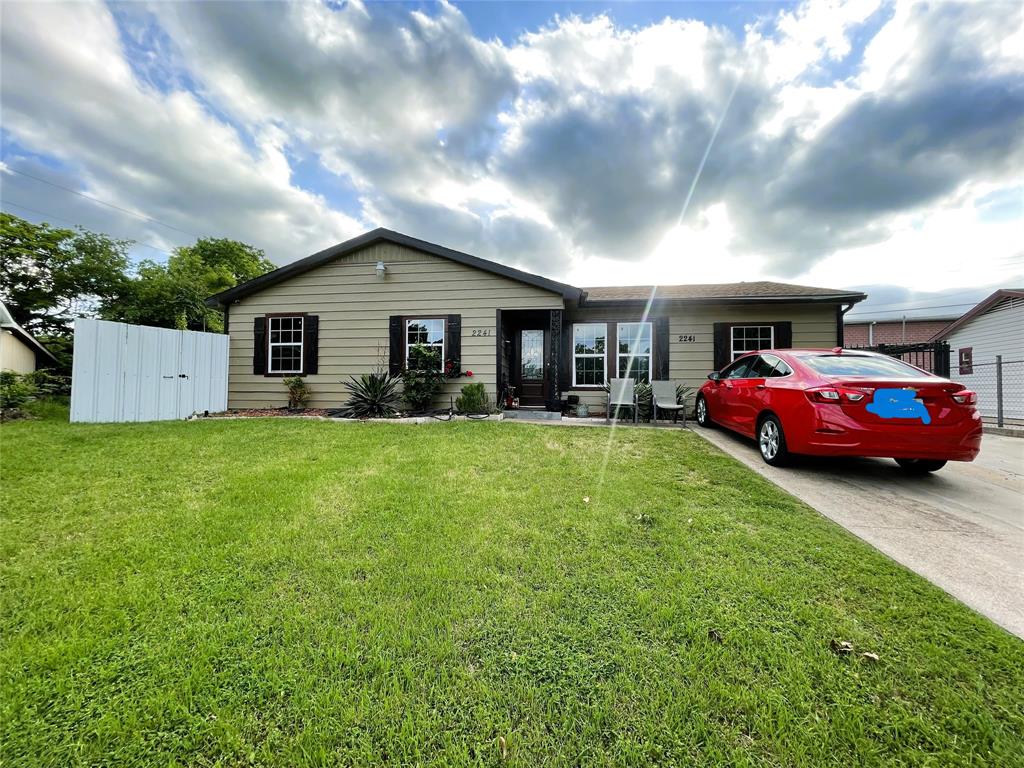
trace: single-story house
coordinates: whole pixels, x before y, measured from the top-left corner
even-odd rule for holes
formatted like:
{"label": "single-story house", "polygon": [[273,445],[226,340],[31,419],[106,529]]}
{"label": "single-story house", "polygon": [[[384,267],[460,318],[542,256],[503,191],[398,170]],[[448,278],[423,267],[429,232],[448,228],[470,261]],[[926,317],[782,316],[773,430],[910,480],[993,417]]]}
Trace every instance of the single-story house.
{"label": "single-story house", "polygon": [[0,369],[22,374],[33,372],[39,368],[51,366],[57,362],[53,355],[29,333],[16,323],[4,304],[0,301]]}
{"label": "single-story house", "polygon": [[483,382],[493,402],[511,385],[523,406],[541,406],[571,394],[600,409],[605,403],[604,385],[610,377],[625,376],[630,356],[634,356],[634,377],[679,380],[693,386],[746,350],[796,346],[831,348],[842,343],[843,313],[867,296],[856,292],[765,282],[668,286],[579,288],[388,230],[377,229],[210,297],[208,305],[223,308],[230,340],[229,408],[277,407],[285,403],[281,377],[299,374],[307,379],[313,407],[337,407],[347,399],[343,381],[381,366],[398,374],[404,367],[409,348],[419,342],[439,349],[443,358],[474,377],[449,379],[439,405],[446,405],[467,381]]}
{"label": "single-story house", "polygon": [[[998,414],[997,379],[1001,378],[1004,420],[1015,423],[1024,423],[1024,289],[999,289],[983,300],[957,320],[949,324],[933,336],[931,340],[948,342],[950,349],[951,377],[978,393],[978,408],[985,420],[994,420]],[[996,356],[1001,356],[1001,373],[997,376]]]}

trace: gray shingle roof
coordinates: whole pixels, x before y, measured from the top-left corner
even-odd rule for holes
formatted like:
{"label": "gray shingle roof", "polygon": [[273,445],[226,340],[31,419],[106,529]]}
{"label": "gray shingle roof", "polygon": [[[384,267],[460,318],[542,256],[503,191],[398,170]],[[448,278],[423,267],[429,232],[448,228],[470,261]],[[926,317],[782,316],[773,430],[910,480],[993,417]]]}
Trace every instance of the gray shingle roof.
{"label": "gray shingle roof", "polygon": [[[664,300],[710,300],[719,299],[742,300],[779,300],[789,298],[801,300],[815,299],[826,300],[850,299],[856,301],[867,297],[859,292],[764,281],[734,283],[669,285],[657,286],[655,297]],[[619,301],[645,301],[651,296],[652,286],[610,286],[585,288],[586,302]]]}

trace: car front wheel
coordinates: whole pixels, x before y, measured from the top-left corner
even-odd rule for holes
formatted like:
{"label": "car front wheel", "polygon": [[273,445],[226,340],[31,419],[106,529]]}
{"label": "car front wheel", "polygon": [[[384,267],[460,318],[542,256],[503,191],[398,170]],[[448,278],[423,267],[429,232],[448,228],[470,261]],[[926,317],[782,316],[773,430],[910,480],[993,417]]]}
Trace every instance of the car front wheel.
{"label": "car front wheel", "polygon": [[787,464],[790,457],[781,423],[775,415],[769,415],[764,418],[758,429],[758,446],[763,459],[768,464],[772,466],[783,466]]}
{"label": "car front wheel", "polygon": [[711,428],[715,425],[711,420],[706,399],[702,395],[697,397],[696,406],[696,415],[697,423],[702,427]]}
{"label": "car front wheel", "polygon": [[934,472],[944,467],[947,462],[943,460],[911,459],[896,459],[896,461],[903,470],[912,474],[922,474]]}

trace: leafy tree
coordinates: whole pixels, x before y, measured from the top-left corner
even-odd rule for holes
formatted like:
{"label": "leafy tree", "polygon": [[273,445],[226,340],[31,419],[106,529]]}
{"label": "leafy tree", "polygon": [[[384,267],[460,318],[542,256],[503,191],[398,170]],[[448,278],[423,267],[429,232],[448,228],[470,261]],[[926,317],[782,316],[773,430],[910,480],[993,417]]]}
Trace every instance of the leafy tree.
{"label": "leafy tree", "polygon": [[265,256],[263,251],[241,242],[227,239],[202,238],[193,245],[178,247],[165,265],[145,260],[137,266],[134,276],[118,296],[104,303],[101,316],[107,319],[139,324],[184,329],[219,331],[224,330],[221,312],[204,306],[209,296],[270,271],[274,266]]}
{"label": "leafy tree", "polygon": [[127,253],[132,241],[118,240],[82,229],[57,229],[46,223],[35,224],[5,212],[0,214],[0,295],[15,321],[34,334],[65,335],[70,332],[70,323],[74,316],[83,314],[121,292],[126,284]]}

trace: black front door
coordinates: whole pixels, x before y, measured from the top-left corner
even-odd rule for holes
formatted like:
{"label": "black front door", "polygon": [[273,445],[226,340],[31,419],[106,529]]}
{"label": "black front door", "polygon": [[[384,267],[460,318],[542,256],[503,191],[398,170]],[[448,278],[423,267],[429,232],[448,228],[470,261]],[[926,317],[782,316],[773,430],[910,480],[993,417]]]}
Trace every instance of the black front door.
{"label": "black front door", "polygon": [[524,329],[518,332],[516,347],[515,372],[518,382],[516,387],[521,406],[544,406],[546,397],[545,376],[545,331],[541,329]]}

